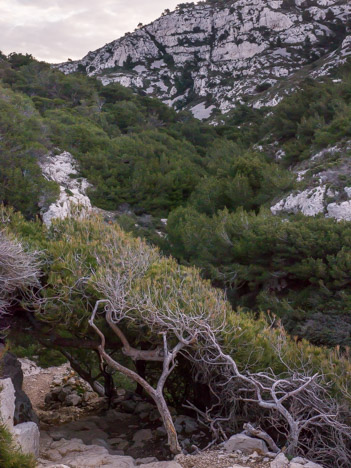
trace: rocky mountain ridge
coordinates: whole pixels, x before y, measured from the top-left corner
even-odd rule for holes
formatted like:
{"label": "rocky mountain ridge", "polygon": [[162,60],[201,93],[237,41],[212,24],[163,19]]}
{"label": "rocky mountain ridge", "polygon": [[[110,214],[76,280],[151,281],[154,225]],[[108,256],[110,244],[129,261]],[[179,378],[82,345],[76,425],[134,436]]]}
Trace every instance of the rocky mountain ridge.
{"label": "rocky mountain ridge", "polygon": [[188,3],[179,5],[174,12],[165,11],[159,19],[130,33],[93,52],[89,52],[83,59],[57,65],[65,73],[80,71],[99,78],[105,84],[117,82],[161,99],[168,104],[180,108],[189,108],[196,117],[202,119],[209,118],[215,109],[225,113],[239,102],[248,98],[257,107],[277,104],[286,91],[284,84],[295,75],[319,77],[329,73],[336,66],[342,64],[351,52],[350,21],[351,5],[346,0],[254,0],[248,4],[245,0],[237,1]]}

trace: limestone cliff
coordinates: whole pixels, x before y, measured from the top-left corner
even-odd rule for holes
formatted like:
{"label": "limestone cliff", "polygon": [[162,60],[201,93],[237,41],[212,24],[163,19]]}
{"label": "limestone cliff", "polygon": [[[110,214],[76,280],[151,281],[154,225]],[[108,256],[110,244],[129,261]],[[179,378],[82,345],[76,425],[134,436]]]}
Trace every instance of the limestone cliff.
{"label": "limestone cliff", "polygon": [[[329,73],[334,66],[343,63],[351,51],[351,38],[348,34],[350,30],[351,4],[345,0],[253,0],[212,1],[180,4],[174,12],[167,11],[158,19],[93,52],[89,52],[82,60],[60,64],[59,68],[66,73],[81,71],[91,76],[96,76],[104,83],[117,82],[160,98],[171,106],[191,109],[196,118],[208,118],[216,108],[223,112],[229,111],[239,100],[249,99],[257,106],[276,104],[287,91],[285,83],[289,83],[288,90],[292,88],[291,77],[301,71],[315,77]],[[316,64],[308,69],[310,63]]]}

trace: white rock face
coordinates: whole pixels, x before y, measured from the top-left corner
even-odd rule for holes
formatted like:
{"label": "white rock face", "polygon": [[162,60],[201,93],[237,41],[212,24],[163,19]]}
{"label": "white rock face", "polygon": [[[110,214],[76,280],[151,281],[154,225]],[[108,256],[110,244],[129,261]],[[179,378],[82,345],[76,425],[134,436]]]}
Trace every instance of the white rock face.
{"label": "white rock face", "polygon": [[63,219],[78,212],[82,216],[92,209],[91,201],[85,193],[90,184],[83,178],[74,178],[78,173],[76,167],[76,163],[72,155],[66,151],[58,155],[48,155],[40,162],[40,166],[45,177],[49,180],[57,182],[60,186],[60,194],[58,200],[50,205],[49,209],[42,213],[44,223],[49,227],[53,219]]}
{"label": "white rock face", "polygon": [[13,437],[14,442],[23,453],[38,456],[39,452],[39,441],[40,435],[38,426],[33,422],[24,423],[14,426],[15,401],[16,399],[14,386],[11,379],[0,380],[0,422],[4,424]]}
{"label": "white rock face", "polygon": [[39,443],[40,435],[38,426],[33,422],[27,422],[18,425],[14,427],[13,432],[14,441],[18,446],[24,454],[32,454],[38,458],[39,452]]}
{"label": "white rock face", "polygon": [[26,377],[39,374],[44,370],[38,366],[32,361],[27,358],[21,358],[19,359],[18,359],[21,365],[23,376]]}
{"label": "white rock face", "polygon": [[201,103],[191,108],[190,110],[195,118],[202,120],[208,119],[211,115],[213,110],[215,108],[214,104],[208,107],[207,108],[205,103]]}
{"label": "white rock face", "polygon": [[[335,64],[343,63],[351,53],[351,36],[346,37],[340,48],[331,53],[339,44],[332,31],[335,24],[344,22],[351,12],[351,4],[345,0],[320,0],[312,2],[303,2],[299,0],[288,5],[281,0],[234,0],[223,5],[197,4],[187,4],[143,27],[93,52],[89,52],[82,60],[57,65],[63,72],[70,73],[79,70],[85,71],[91,76],[97,76],[105,84],[117,82],[129,87],[142,89],[148,94],[155,95],[172,106],[176,101],[178,106],[191,108],[197,118],[206,118],[205,103],[198,111],[191,102],[195,93],[197,103],[202,97],[204,102],[209,95],[218,109],[225,112],[234,107],[246,95],[251,96],[256,107],[277,104],[281,98],[280,94],[274,91],[274,86],[299,70],[310,61],[309,48],[320,56],[328,57],[321,71],[315,70],[314,74],[327,74]],[[264,84],[272,87],[273,92],[261,93],[257,86]],[[188,83],[190,74],[192,83],[183,90],[184,72]],[[321,39],[327,38],[324,42],[330,45],[330,49],[320,47]]]}
{"label": "white rock face", "polygon": [[334,193],[326,189],[326,186],[315,187],[296,194],[291,194],[287,197],[283,199],[273,206],[271,208],[272,213],[276,215],[282,212],[296,214],[300,212],[307,216],[314,216],[321,213],[325,213],[325,216],[329,218],[333,218],[339,221],[343,220],[347,221],[351,221],[351,201],[347,201],[339,203],[326,203],[326,196],[332,195]]}
{"label": "white rock face", "polygon": [[338,204],[336,203],[332,203],[327,206],[327,215],[325,216],[336,219],[339,221],[343,220],[347,221],[351,221],[351,201],[346,201]]}
{"label": "white rock face", "polygon": [[9,431],[12,432],[14,425],[13,421],[14,417],[15,409],[15,390],[12,382],[10,378],[6,379],[0,380],[0,422],[4,424]]}
{"label": "white rock face", "polygon": [[[294,170],[297,176],[297,183],[302,181],[310,187],[300,191],[295,191],[286,196],[271,207],[272,214],[287,213],[302,213],[307,216],[315,216],[321,213],[326,217],[335,219],[339,221],[343,220],[347,221],[351,221],[351,187],[347,186],[344,180],[345,174],[349,174],[349,155],[351,148],[351,140],[343,139],[336,144],[325,148],[316,152],[311,152],[310,158],[305,160],[302,164],[298,164]],[[331,158],[335,161],[333,165],[329,164]]]}
{"label": "white rock face", "polygon": [[296,213],[300,212],[307,216],[314,216],[320,213],[324,213],[324,201],[326,193],[326,188],[327,187],[323,186],[318,187],[294,194],[289,195],[288,197],[283,199],[275,205],[271,207],[272,214],[277,214],[280,212],[284,212],[296,214]]}

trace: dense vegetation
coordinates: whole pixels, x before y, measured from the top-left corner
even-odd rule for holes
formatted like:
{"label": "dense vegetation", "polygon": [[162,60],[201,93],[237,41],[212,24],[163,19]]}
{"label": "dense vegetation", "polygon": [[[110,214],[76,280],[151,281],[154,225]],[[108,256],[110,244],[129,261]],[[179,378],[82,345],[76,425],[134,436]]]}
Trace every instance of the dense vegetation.
{"label": "dense vegetation", "polygon": [[[226,301],[223,293],[213,288],[208,281],[202,280],[197,269],[181,266],[173,259],[161,255],[158,249],[151,247],[144,241],[123,232],[117,224],[108,224],[97,216],[79,221],[71,219],[54,223],[49,230],[38,221],[27,221],[19,214],[7,209],[1,211],[5,236],[16,236],[29,251],[41,251],[34,256],[36,266],[41,257],[41,273],[37,275],[43,288],[34,287],[30,296],[28,292],[12,295],[12,302],[8,309],[12,316],[10,327],[12,342],[22,342],[22,335],[30,336],[32,342],[59,352],[70,361],[74,369],[98,390],[97,384],[103,384],[108,397],[112,391],[111,368],[101,365],[99,358],[99,339],[89,325],[89,318],[98,300],[117,301],[114,311],[118,325],[133,348],[152,351],[162,344],[163,334],[161,324],[155,322],[151,310],[162,311],[164,324],[173,324],[172,315],[178,311],[186,322],[206,313],[215,327],[225,321],[224,328],[218,327],[217,338],[223,348],[236,362],[242,372],[250,371],[250,377],[257,371],[261,375],[268,370],[287,379],[299,372],[305,375],[319,374],[323,376],[321,382],[332,400],[341,404],[337,411],[339,420],[348,423],[348,397],[350,390],[350,362],[337,350],[329,350],[314,346],[306,341],[297,342],[287,336],[281,327],[272,327],[263,316],[257,317],[239,309],[234,311]],[[166,388],[166,399],[178,408],[188,399],[201,407],[212,404],[212,395],[206,389],[206,381],[194,379],[191,355],[201,349],[203,336],[199,335],[192,343],[192,349],[180,357]],[[137,371],[152,384],[157,380],[161,367],[159,362],[146,362],[141,368],[127,356],[122,344],[105,322],[106,301],[99,306],[96,322],[106,338],[105,350],[129,368]],[[258,420],[282,445],[288,436],[284,422],[278,418],[280,435],[274,432],[266,414],[255,405],[242,403],[229,409],[231,430],[239,429],[249,413],[252,420]],[[310,445],[298,448],[302,453],[315,454],[319,443],[309,434]],[[166,334],[171,346],[178,341],[177,330],[170,328]],[[328,462],[340,456],[332,452],[330,439],[326,445],[331,448],[323,459]],[[115,298],[105,295],[109,286]],[[294,411],[294,405],[287,404],[288,411]],[[150,322],[144,319],[151,312]],[[227,409],[223,400],[223,415]],[[308,413],[312,409],[308,401]]]}
{"label": "dense vegetation", "polygon": [[[268,209],[273,200],[294,187],[296,183],[288,167],[309,157],[311,152],[350,137],[351,83],[348,67],[340,75],[341,83],[307,81],[302,90],[285,99],[276,108],[256,110],[242,104],[215,127],[194,120],[186,111],[178,113],[154,99],[137,94],[115,83],[104,87],[97,81],[78,74],[66,76],[29,56],[13,54],[0,62],[0,190],[0,199],[23,213],[27,219],[32,219],[57,195],[57,187],[42,177],[37,162],[46,152],[70,151],[80,163],[81,173],[95,186],[90,195],[93,203],[103,209],[115,211],[125,202],[130,204],[136,215],[151,214],[154,218],[146,229],[135,228],[139,220],[134,216],[121,216],[118,221],[126,229],[144,236],[186,265],[197,265],[215,285],[226,289],[233,306],[260,313],[269,311],[281,319],[290,333],[318,344],[351,346],[350,287],[350,225],[320,218],[291,217],[287,219],[272,216]],[[161,229],[160,217],[169,217],[166,238],[157,236],[154,228]],[[277,162],[274,157],[279,148],[284,157]]]}
{"label": "dense vegetation", "polygon": [[[2,125],[2,134],[6,134],[6,144],[11,148],[16,148],[23,165],[28,164],[21,171],[23,181],[32,180],[41,183],[39,170],[35,162],[44,152],[58,147],[71,152],[80,163],[82,172],[96,188],[91,194],[93,202],[99,207],[115,211],[121,203],[128,202],[141,212],[146,212],[165,216],[174,208],[185,203],[197,187],[201,187],[204,177],[214,177],[221,164],[225,164],[219,197],[213,209],[224,206],[234,209],[242,203],[228,186],[230,178],[236,177],[235,184],[246,189],[252,201],[247,203],[247,207],[256,207],[286,189],[291,179],[259,154],[251,154],[235,162],[235,156],[243,153],[243,147],[231,145],[214,128],[196,121],[187,113],[177,113],[157,100],[144,96],[135,95],[132,91],[117,84],[104,87],[97,81],[79,74],[66,76],[44,63],[39,63],[26,56],[11,55],[8,59],[0,62],[0,77],[2,81],[2,105],[7,106],[1,114],[12,122],[18,119],[11,132],[6,121]],[[17,197],[25,203],[27,193],[32,193],[31,206],[21,206],[12,191],[1,196],[3,200],[33,217],[39,210],[35,204],[40,195],[32,187],[23,187],[23,191],[16,190]],[[204,197],[201,192],[194,199]],[[36,147],[32,149],[31,142],[36,142]],[[2,155],[9,154],[4,147]],[[218,156],[218,161],[213,163],[213,158]],[[273,185],[268,191],[266,185]]]}

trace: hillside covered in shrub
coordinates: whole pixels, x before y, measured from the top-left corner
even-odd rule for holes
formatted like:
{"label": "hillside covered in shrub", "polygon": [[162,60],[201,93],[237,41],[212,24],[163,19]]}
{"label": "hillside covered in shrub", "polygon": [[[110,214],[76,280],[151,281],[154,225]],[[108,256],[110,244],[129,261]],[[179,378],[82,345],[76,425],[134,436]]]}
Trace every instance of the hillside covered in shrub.
{"label": "hillside covered in shrub", "polygon": [[[343,468],[349,455],[349,422],[350,362],[340,350],[330,350],[314,346],[304,340],[298,342],[288,336],[279,324],[274,328],[264,317],[231,308],[223,292],[201,278],[198,269],[182,266],[142,240],[124,232],[117,224],[107,224],[101,217],[93,216],[80,221],[72,219],[56,222],[48,229],[38,221],[26,221],[20,214],[8,209],[2,209],[3,228],[0,259],[3,263],[6,245],[11,268],[0,270],[0,280],[19,278],[14,288],[3,297],[4,302],[11,298],[6,307],[8,338],[11,347],[29,344],[34,352],[50,357],[50,365],[60,354],[99,393],[109,397],[123,374],[140,385],[156,402],[162,417],[167,410],[158,404],[160,399],[180,409],[186,401],[216,419],[222,431],[237,432],[248,419],[258,424],[281,446],[285,445],[290,455],[304,455],[332,466],[335,461]],[[23,275],[27,269],[36,273],[31,282],[24,282]],[[170,449],[177,453],[178,445],[169,438]],[[153,393],[153,388],[159,389],[162,380],[162,392]],[[14,248],[19,255],[10,257]],[[215,437],[216,423],[213,427]]]}
{"label": "hillside covered in shrub", "polygon": [[[79,164],[81,174],[93,185],[88,194],[96,207],[116,213],[127,203],[129,213],[115,218],[125,229],[145,237],[186,265],[197,265],[212,283],[225,289],[232,304],[259,314],[269,311],[281,319],[292,336],[304,337],[317,344],[350,346],[351,341],[349,251],[350,239],[348,222],[339,223],[321,216],[310,218],[300,215],[273,216],[269,209],[273,202],[306,182],[298,182],[290,167],[309,158],[312,153],[349,139],[350,83],[348,66],[340,71],[338,82],[306,82],[304,88],[274,108],[256,110],[242,104],[214,126],[199,122],[186,112],[176,112],[155,99],[134,93],[118,84],[104,85],[79,73],[66,76],[29,56],[13,54],[0,60],[1,91],[0,196],[2,202],[22,212],[27,219],[35,219],[58,195],[58,186],[43,177],[38,162],[48,153],[70,151]],[[140,215],[153,215],[144,226],[137,221]],[[160,222],[160,218],[168,218],[167,229]],[[334,190],[342,183],[341,173]]]}
{"label": "hillside covered in shrub", "polygon": [[[350,308],[351,222],[318,216],[282,213],[273,216],[270,206],[289,193],[303,189],[318,172],[316,168],[305,169],[309,179],[301,180],[296,174],[300,166],[331,145],[346,144],[350,138],[351,83],[348,65],[339,72],[337,80],[305,81],[303,88],[274,108],[254,109],[244,104],[210,124],[195,120],[189,112],[177,112],[159,101],[116,84],[105,85],[78,72],[67,76],[28,55],[14,54],[0,58],[0,287],[0,312],[7,343],[20,355],[40,355],[41,365],[70,361],[72,368],[100,394],[110,398],[121,379],[131,378],[130,388],[140,392],[142,387],[157,403],[165,425],[172,434],[172,421],[167,418],[167,404],[180,408],[187,402],[220,422],[216,432],[240,430],[249,417],[292,455],[302,454],[332,466],[348,467],[350,415],[349,411],[351,322]],[[90,182],[88,196],[101,215],[79,216],[45,225],[41,218],[51,203],[57,199],[60,187],[41,172],[40,164],[47,155],[54,156],[68,151],[78,163],[79,174]],[[350,154],[346,148],[340,160],[334,153],[316,163],[340,169],[329,190],[341,191],[348,183],[342,170]],[[174,453],[178,452],[177,440],[168,439]]]}

